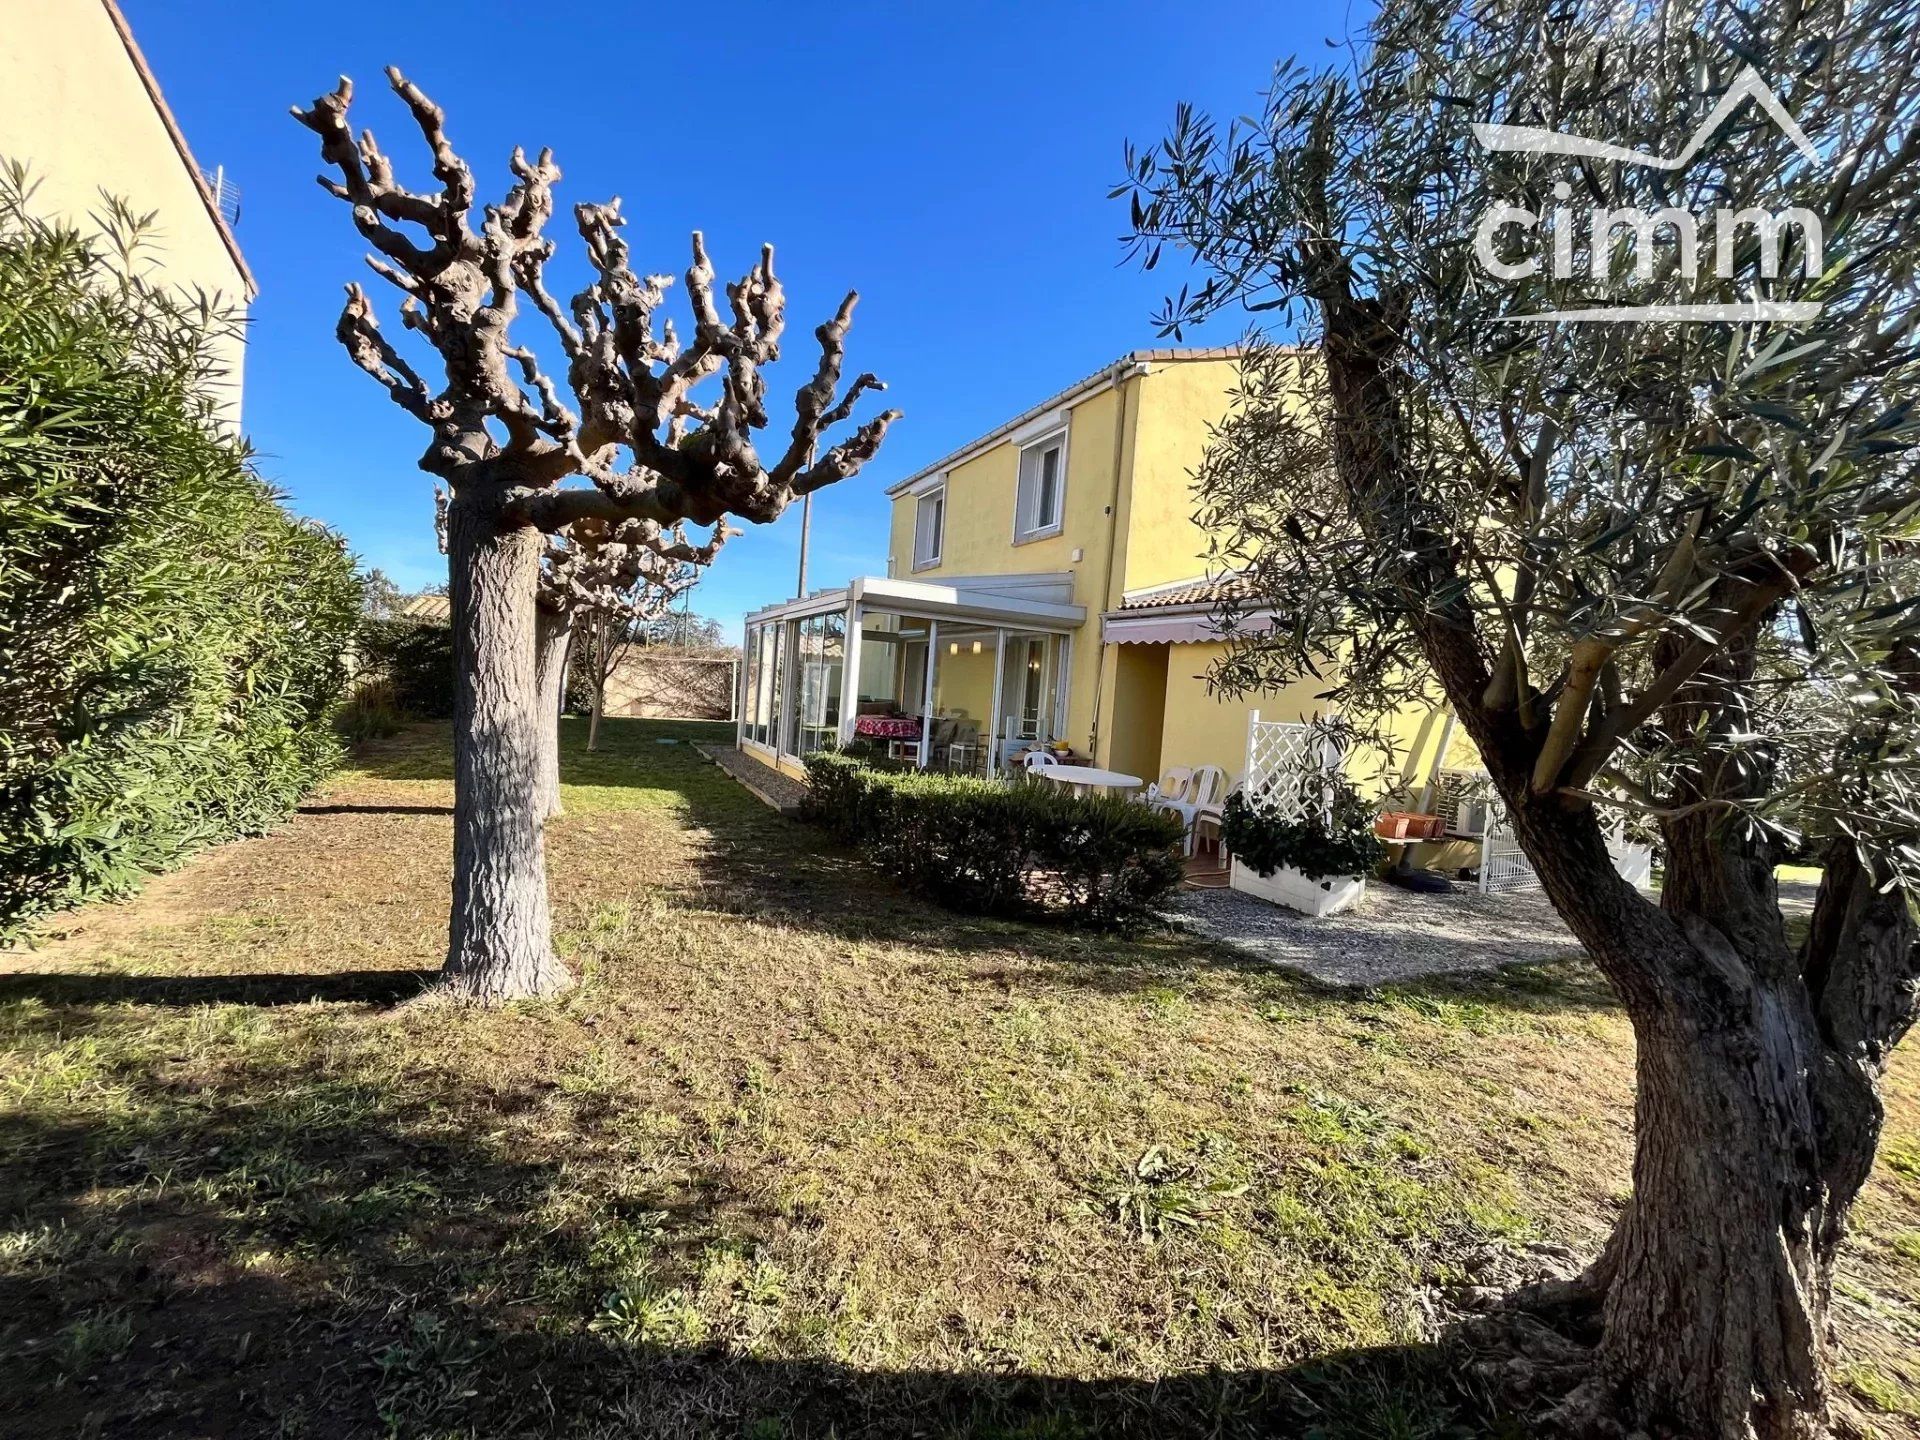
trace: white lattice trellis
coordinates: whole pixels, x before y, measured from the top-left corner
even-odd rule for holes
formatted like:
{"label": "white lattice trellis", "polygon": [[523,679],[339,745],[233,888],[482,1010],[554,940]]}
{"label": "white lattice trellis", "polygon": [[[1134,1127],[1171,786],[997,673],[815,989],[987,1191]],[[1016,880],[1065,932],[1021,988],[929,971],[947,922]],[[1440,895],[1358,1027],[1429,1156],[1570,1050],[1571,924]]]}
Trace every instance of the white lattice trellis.
{"label": "white lattice trellis", "polygon": [[1504,825],[1505,815],[1496,803],[1490,806],[1482,846],[1479,886],[1482,893],[1511,893],[1538,889],[1540,884],[1538,877],[1514,836]]}
{"label": "white lattice trellis", "polygon": [[[1539,878],[1505,821],[1501,807],[1497,803],[1490,805],[1487,830],[1483,839],[1479,883],[1482,893],[1510,893],[1540,889]],[[1618,872],[1633,884],[1644,887],[1651,883],[1651,851],[1647,846],[1627,841],[1622,820],[1616,820],[1609,833],[1608,848]]]}
{"label": "white lattice trellis", "polygon": [[1338,751],[1331,740],[1304,723],[1263,721],[1256,710],[1250,714],[1246,766],[1243,794],[1250,807],[1291,821],[1327,804],[1326,774],[1340,763]]}

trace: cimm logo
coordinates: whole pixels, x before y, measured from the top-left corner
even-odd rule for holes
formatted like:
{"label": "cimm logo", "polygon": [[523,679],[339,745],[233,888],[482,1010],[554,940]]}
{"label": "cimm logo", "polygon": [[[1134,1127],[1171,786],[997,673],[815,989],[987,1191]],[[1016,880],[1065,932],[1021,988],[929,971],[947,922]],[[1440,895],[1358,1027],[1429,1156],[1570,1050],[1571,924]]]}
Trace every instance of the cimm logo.
{"label": "cimm logo", "polygon": [[[1689,285],[1700,277],[1703,254],[1710,246],[1713,275],[1732,281],[1743,230],[1758,238],[1758,275],[1778,279],[1788,228],[1798,230],[1800,272],[1810,280],[1824,271],[1824,237],[1820,218],[1808,209],[1715,208],[1703,215],[1674,205],[1654,210],[1571,204],[1572,186],[1563,180],[1552,188],[1557,203],[1544,216],[1521,206],[1497,202],[1483,213],[1473,235],[1476,258],[1489,275],[1509,281],[1537,276],[1543,268],[1557,281],[1587,281],[1600,296],[1627,279],[1613,274],[1617,240],[1631,237],[1631,282],[1652,282],[1662,250],[1672,250],[1674,271]],[[1751,66],[1745,67],[1677,155],[1663,156],[1604,141],[1528,126],[1474,124],[1475,137],[1488,151],[1588,158],[1670,172],[1682,171],[1743,104],[1756,103],[1810,163],[1820,157],[1803,130]],[[1755,300],[1745,302],[1601,305],[1502,318],[1511,321],[1807,321],[1819,314],[1820,302]]]}

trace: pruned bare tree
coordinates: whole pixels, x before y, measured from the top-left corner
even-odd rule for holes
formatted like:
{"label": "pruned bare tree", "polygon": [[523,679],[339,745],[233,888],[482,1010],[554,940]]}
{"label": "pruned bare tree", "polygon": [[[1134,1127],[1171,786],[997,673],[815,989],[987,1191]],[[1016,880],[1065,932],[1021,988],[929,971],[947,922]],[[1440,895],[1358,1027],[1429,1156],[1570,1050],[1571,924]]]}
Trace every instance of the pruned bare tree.
{"label": "pruned bare tree", "polygon": [[540,813],[548,819],[561,815],[558,721],[563,710],[570,653],[576,644],[588,646],[593,688],[587,749],[596,749],[606,682],[610,676],[609,639],[655,620],[696,584],[702,570],[712,562],[732,531],[720,526],[707,543],[697,546],[680,537],[667,544],[627,544],[620,539],[626,524],[590,519],[575,522],[549,543],[541,570],[536,628],[538,686],[541,706],[551,722],[544,727],[539,786]]}
{"label": "pruned bare tree", "polygon": [[[402,292],[401,321],[434,349],[445,382],[432,386],[381,331],[366,291],[351,283],[336,334],[354,361],[431,432],[419,466],[448,482],[447,528],[455,654],[455,877],[445,982],[455,994],[484,1002],[554,992],[569,983],[551,948],[537,776],[543,728],[536,661],[536,582],[547,535],[586,519],[622,524],[625,544],[670,548],[679,524],[720,525],[728,515],[769,524],[796,498],[854,474],[875,454],[897,412],[888,409],[821,451],[826,432],[850,419],[863,392],[885,388],[869,373],[839,386],[855,293],[816,331],[821,358],[797,394],[790,437],[776,460],[763,463],[752,436],[770,423],[762,368],[778,359],[786,306],[769,245],[749,273],[715,293],[715,272],[697,231],[685,280],[694,324],[684,344],[659,311],[672,280],[632,270],[618,200],[574,207],[594,278],[564,308],[547,290],[543,274],[556,246],[544,233],[560,171],[549,152],[511,155],[512,189],[475,217],[475,177],[447,136],[443,111],[395,68],[387,75],[432,153],[437,191],[407,189],[369,130],[354,138],[347,119],[354,88],[347,79],[294,116],[319,137],[327,191],[350,205],[375,272]],[[532,349],[511,335],[523,295],[550,324],[565,362],[571,407]],[[694,393],[708,379],[720,390],[710,406]]]}

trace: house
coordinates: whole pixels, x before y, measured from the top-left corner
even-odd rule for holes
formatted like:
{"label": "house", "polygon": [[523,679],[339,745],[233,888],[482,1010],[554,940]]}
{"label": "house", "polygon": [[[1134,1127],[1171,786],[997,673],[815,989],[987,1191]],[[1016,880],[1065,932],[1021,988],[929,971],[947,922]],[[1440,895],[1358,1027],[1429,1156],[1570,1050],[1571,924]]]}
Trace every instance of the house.
{"label": "house", "polygon": [[[1209,691],[1207,673],[1226,648],[1214,618],[1226,578],[1209,575],[1209,536],[1193,522],[1192,474],[1236,384],[1239,352],[1234,348],[1137,349],[889,488],[893,509],[888,573],[759,610],[747,617],[739,745],[747,754],[794,774],[809,751],[869,738],[926,767],[995,774],[1036,741],[1063,741],[1094,764],[1150,780],[1173,766],[1217,765],[1231,775],[1244,769],[1250,711],[1269,719],[1305,720],[1326,709],[1320,681],[1230,700]],[[1442,714],[1416,708],[1392,718],[1400,776],[1416,791],[1447,731]],[[1255,609],[1242,622],[1272,621]]]}
{"label": "house", "polygon": [[[144,258],[152,274],[183,292],[211,295],[239,315],[258,291],[233,233],[238,194],[220,171],[203,172],[114,0],[27,0],[7,6],[5,45],[0,45],[0,159],[25,163],[36,188],[29,204],[41,216],[90,228],[107,195],[125,202],[134,213],[154,215],[154,247]],[[238,326],[218,343],[226,375],[216,396],[222,417],[238,429],[244,342]]]}

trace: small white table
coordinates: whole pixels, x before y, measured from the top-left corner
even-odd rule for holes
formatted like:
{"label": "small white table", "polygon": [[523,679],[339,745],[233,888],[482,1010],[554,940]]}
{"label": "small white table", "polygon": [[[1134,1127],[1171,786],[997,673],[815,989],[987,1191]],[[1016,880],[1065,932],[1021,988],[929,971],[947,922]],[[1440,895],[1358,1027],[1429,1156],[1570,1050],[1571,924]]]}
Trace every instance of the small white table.
{"label": "small white table", "polygon": [[1127,789],[1137,787],[1144,783],[1140,777],[1111,770],[1092,767],[1056,764],[1036,768],[1033,773],[1062,784],[1085,787],[1089,789]]}

